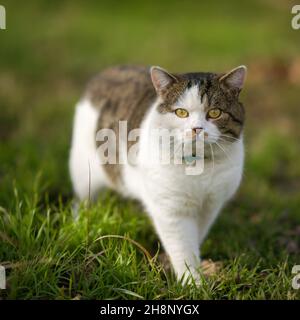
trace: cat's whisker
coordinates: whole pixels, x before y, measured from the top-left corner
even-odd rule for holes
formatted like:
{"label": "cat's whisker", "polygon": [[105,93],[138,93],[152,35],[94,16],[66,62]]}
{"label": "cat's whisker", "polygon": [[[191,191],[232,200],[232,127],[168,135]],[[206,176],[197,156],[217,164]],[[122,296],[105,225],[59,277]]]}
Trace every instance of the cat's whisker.
{"label": "cat's whisker", "polygon": [[[219,137],[218,136],[218,140],[221,140],[223,142],[227,142],[228,144],[229,141],[223,138]],[[230,142],[231,142],[231,141],[230,140]]]}
{"label": "cat's whisker", "polygon": [[175,150],[174,151],[174,155],[178,154],[176,153],[179,152],[179,150],[183,147],[182,143],[178,143],[178,144]]}
{"label": "cat's whisker", "polygon": [[212,144],[211,143],[209,144],[210,146],[212,158],[212,164],[213,162],[212,169],[213,174],[214,172],[215,165],[214,160],[214,154]]}
{"label": "cat's whisker", "polygon": [[217,142],[215,142],[218,147],[222,150],[227,157],[229,161],[230,160],[232,162],[231,156],[230,158],[228,154],[223,147]]}
{"label": "cat's whisker", "polygon": [[177,155],[183,147],[183,145],[180,141],[179,144],[177,141],[176,144],[174,143],[171,145],[174,147],[172,151],[172,149],[170,150],[171,152],[171,159],[175,160],[173,159],[175,159]]}
{"label": "cat's whisker", "polygon": [[[242,141],[242,139],[240,139],[230,136],[222,134],[218,135],[220,136],[216,135],[210,133],[209,135],[214,138],[218,139],[222,139],[224,141],[234,143],[232,142],[238,141]],[[229,139],[236,140],[234,141],[228,141],[227,139]],[[223,138],[228,138],[226,139]]]}
{"label": "cat's whisker", "polygon": [[226,135],[222,134],[219,136],[224,137],[238,141],[241,141],[241,139]]}

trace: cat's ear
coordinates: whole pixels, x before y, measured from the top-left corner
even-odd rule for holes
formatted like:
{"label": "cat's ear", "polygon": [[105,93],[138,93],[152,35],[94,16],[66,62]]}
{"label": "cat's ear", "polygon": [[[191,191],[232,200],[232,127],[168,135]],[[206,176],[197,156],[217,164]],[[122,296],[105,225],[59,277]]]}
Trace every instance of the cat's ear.
{"label": "cat's ear", "polygon": [[221,85],[226,89],[233,89],[238,92],[242,89],[246,78],[247,68],[247,67],[243,65],[234,69],[222,76],[219,80]]}
{"label": "cat's ear", "polygon": [[165,70],[157,66],[152,66],[150,70],[150,71],[152,82],[158,94],[160,94],[169,87],[169,86],[178,81],[176,77]]}

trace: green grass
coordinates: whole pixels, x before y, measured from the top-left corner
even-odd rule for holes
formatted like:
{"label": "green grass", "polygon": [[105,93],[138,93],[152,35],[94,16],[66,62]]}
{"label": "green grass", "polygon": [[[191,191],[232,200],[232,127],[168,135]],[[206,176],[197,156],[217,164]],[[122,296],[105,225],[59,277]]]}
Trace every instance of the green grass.
{"label": "green grass", "polygon": [[[290,27],[290,5],[257,0],[244,5],[238,1],[204,4],[199,1],[159,1],[141,5],[131,0],[126,4],[112,1],[94,2],[81,6],[70,1],[33,1],[25,4],[15,1],[1,1],[7,12],[7,31],[0,31],[0,261],[7,269],[7,290],[0,290],[0,298],[35,299],[118,299],[300,299],[300,291],[292,288],[292,266],[300,263],[300,187],[299,146],[300,132],[299,85],[290,83],[287,74],[277,75],[277,63],[288,65],[296,59],[300,48],[299,34]],[[201,252],[203,258],[222,262],[222,267],[218,274],[203,280],[203,287],[182,287],[176,283],[173,273],[163,269],[158,256],[163,250],[149,220],[137,203],[123,199],[107,190],[93,206],[82,205],[77,223],[72,218],[72,194],[67,165],[74,105],[90,75],[108,65],[121,63],[156,64],[175,71],[198,70],[227,70],[240,64],[249,64],[249,78],[242,96],[247,111],[246,142],[246,166],[242,185],[237,195],[224,210],[206,239]],[[262,68],[263,80],[257,81],[257,64]],[[265,62],[276,66],[274,71],[264,67]]]}

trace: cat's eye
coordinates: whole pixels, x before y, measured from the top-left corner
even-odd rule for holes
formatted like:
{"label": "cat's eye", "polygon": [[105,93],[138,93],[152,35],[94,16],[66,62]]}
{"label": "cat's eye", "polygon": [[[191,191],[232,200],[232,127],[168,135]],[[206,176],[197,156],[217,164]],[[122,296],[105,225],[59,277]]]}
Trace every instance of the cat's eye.
{"label": "cat's eye", "polygon": [[208,118],[215,119],[219,118],[221,116],[222,112],[220,109],[216,108],[214,109],[209,110],[207,114]]}
{"label": "cat's eye", "polygon": [[183,118],[185,118],[189,116],[189,114],[187,110],[182,108],[177,108],[175,111],[175,113],[178,117]]}

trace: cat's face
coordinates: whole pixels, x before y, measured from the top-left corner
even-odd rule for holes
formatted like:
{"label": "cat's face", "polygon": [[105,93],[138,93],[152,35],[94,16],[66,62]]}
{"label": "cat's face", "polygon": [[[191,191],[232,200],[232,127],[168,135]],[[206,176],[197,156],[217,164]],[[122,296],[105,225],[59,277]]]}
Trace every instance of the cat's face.
{"label": "cat's face", "polygon": [[152,81],[159,97],[158,114],[158,118],[159,126],[171,130],[175,129],[179,132],[177,138],[183,140],[188,133],[196,139],[200,134],[204,134],[204,143],[214,143],[221,141],[236,142],[240,137],[242,132],[244,121],[244,109],[238,98],[244,82],[246,74],[246,67],[242,66],[232,70],[226,74],[202,73],[190,73],[177,75],[173,75],[158,67],[152,67],[151,72]]}

